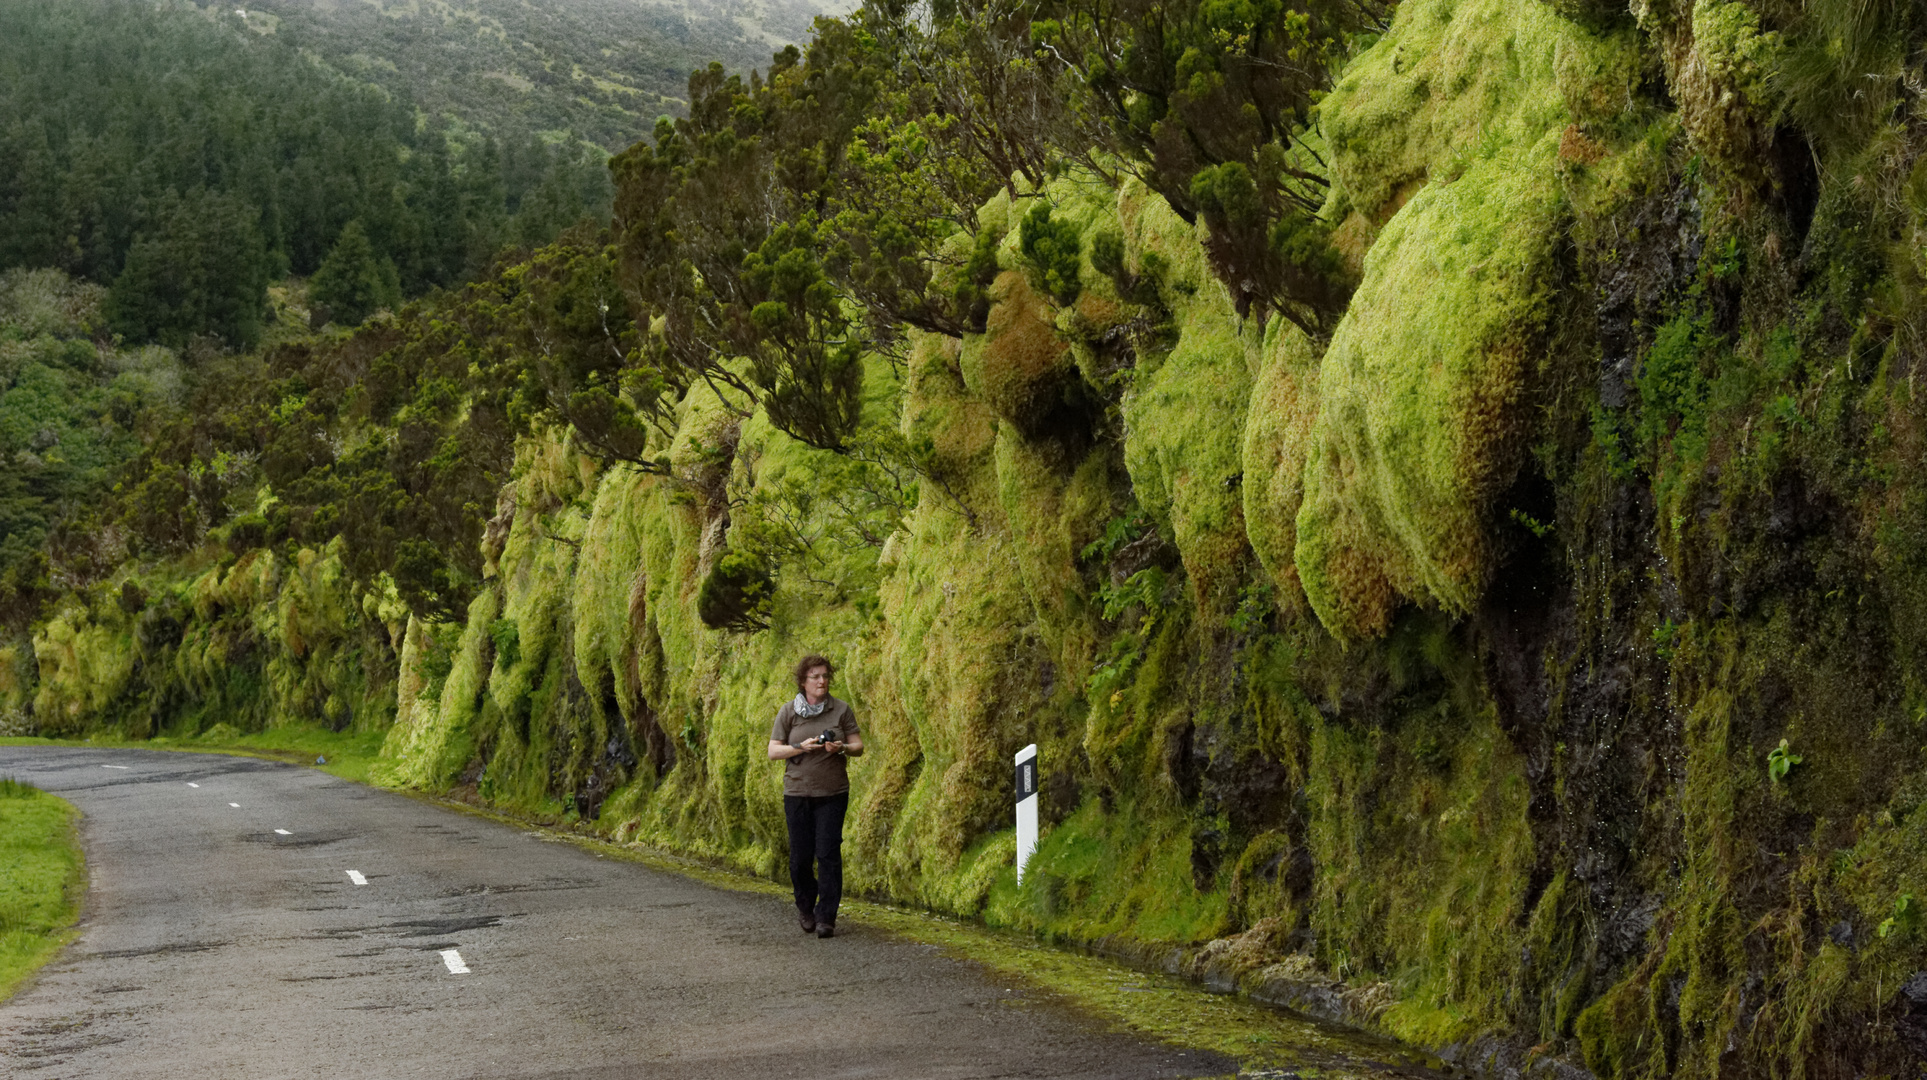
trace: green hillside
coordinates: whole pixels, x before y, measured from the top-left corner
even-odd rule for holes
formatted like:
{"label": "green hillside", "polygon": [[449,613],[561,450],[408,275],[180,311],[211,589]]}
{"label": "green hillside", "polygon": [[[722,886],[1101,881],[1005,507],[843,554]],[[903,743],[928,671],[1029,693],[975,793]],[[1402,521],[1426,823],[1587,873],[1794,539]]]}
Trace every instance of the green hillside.
{"label": "green hillside", "polygon": [[[1840,0],[1405,0],[1401,3],[1058,0],[1023,10],[966,2],[868,5],[752,75],[706,66],[687,81],[686,110],[611,158],[612,212],[349,331],[280,337],[175,384],[166,365],[91,335],[99,290],[58,275],[8,279],[0,356],[33,393],[0,431],[30,486],[106,462],[118,390],[177,403],[135,415],[140,454],[21,553],[0,654],[0,726],[42,736],[381,738],[375,777],[771,875],[781,872],[780,778],[763,745],[800,653],[829,654],[871,750],[855,763],[847,872],[857,892],[1104,950],[1363,1023],[1497,1073],[1651,1077],[1902,1077],[1927,1063],[1927,651],[1927,408],[1914,388],[1927,331],[1927,20],[1916,5]],[[1041,746],[1043,844],[1019,887],[1009,818],[1012,753]],[[66,393],[86,422],[40,431],[36,403]]]}
{"label": "green hillside", "polygon": [[224,5],[203,5],[211,15],[294,45],[339,70],[374,83],[433,117],[458,117],[467,125],[495,131],[568,132],[615,153],[646,134],[657,116],[684,109],[688,71],[713,59],[736,71],[768,66],[771,52],[809,38],[811,19],[834,4],[799,0],[724,0],[714,3],[673,3],[605,0],[529,3],[518,0],[270,0],[233,10]]}

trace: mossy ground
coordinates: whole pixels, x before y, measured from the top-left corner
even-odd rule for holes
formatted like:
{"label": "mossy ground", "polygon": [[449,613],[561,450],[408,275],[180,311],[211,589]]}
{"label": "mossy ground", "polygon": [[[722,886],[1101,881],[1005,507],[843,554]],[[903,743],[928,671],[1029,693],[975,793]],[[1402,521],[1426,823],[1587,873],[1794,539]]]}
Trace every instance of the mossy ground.
{"label": "mossy ground", "polygon": [[77,812],[68,802],[10,779],[0,778],[0,1002],[10,997],[20,985],[72,938],[70,929],[77,918],[86,882],[85,864],[76,833]]}

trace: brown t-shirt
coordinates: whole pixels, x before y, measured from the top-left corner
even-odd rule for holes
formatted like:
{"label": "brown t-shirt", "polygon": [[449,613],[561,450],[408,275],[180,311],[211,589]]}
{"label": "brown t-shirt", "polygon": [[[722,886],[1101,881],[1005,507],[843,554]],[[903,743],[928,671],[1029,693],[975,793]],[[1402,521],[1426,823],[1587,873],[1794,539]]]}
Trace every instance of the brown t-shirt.
{"label": "brown t-shirt", "polygon": [[[785,760],[784,795],[821,797],[838,794],[849,790],[846,755],[814,750]],[[840,732],[839,742],[859,733],[856,717],[848,704],[832,696],[827,698],[825,710],[813,717],[802,717],[795,714],[793,698],[779,709],[770,736],[772,740],[795,746],[832,728]]]}

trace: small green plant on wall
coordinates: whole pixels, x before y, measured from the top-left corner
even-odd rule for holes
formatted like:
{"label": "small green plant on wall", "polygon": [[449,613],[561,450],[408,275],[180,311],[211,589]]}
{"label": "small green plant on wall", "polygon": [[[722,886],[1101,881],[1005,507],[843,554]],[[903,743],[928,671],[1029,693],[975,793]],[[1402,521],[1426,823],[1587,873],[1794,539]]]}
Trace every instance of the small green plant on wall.
{"label": "small green plant on wall", "polygon": [[1900,895],[1895,901],[1892,915],[1878,925],[1878,935],[1882,938],[1910,934],[1918,925],[1920,909],[1912,893]]}
{"label": "small green plant on wall", "polygon": [[1793,767],[1802,763],[1803,759],[1800,755],[1794,754],[1790,751],[1788,739],[1782,738],[1777,747],[1767,754],[1768,769],[1771,780],[1776,784],[1784,781]]}

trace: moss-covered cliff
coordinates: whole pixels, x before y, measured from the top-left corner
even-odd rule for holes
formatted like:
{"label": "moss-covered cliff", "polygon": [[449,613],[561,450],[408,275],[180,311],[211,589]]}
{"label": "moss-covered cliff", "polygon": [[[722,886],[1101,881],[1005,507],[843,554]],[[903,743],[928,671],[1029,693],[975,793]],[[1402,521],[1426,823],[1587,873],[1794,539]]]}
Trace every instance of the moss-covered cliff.
{"label": "moss-covered cliff", "polygon": [[[462,622],[431,622],[345,571],[341,546],[208,549],[71,594],[27,643],[0,647],[0,702],[42,734],[317,723],[387,730],[381,775],[774,875],[783,845],[779,774],[762,747],[796,655],[827,652],[873,750],[853,765],[852,888],[1066,940],[1206,948],[1186,962],[1233,982],[1327,988],[1359,1018],[1416,1041],[1564,1058],[1602,1075],[1898,1076],[1927,1056],[1927,677],[1927,411],[1913,387],[1927,331],[1927,112],[1919,75],[1919,17],[1894,4],[1404,0],[1385,34],[1361,42],[1318,108],[1314,139],[1331,175],[1323,217],[1357,287],[1326,339],[1235,300],[1208,256],[1212,237],[1143,183],[1070,167],[995,197],[977,215],[990,265],[981,330],[910,332],[897,354],[863,360],[860,423],[915,448],[915,476],[790,437],[746,393],[700,380],[669,405],[648,454],[614,464],[560,427],[523,438],[481,543],[483,581]],[[1044,840],[1019,888],[1008,821],[1010,754],[1033,741],[1042,748]],[[1876,80],[1878,108],[1840,87]]]}

